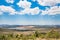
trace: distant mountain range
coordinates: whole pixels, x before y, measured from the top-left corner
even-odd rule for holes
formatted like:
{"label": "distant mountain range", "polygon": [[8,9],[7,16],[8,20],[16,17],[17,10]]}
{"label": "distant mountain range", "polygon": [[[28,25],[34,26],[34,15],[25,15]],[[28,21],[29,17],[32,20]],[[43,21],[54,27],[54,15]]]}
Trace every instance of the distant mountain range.
{"label": "distant mountain range", "polygon": [[60,25],[0,25],[0,30],[1,28],[4,29],[8,30],[6,29],[18,30],[18,31],[22,30],[26,31],[24,30],[33,30],[38,29],[43,30],[52,29],[53,28],[60,29]]}
{"label": "distant mountain range", "polygon": [[32,28],[30,27],[41,28],[49,28],[53,27],[56,28],[60,28],[60,25],[0,25],[0,28],[12,28],[23,27],[28,28],[26,27]]}

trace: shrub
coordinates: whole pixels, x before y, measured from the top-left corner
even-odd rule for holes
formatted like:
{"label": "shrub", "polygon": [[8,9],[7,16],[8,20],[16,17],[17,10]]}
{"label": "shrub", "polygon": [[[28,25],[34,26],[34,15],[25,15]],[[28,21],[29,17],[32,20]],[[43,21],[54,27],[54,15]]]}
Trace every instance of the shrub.
{"label": "shrub", "polygon": [[60,36],[59,32],[52,30],[51,31],[47,33],[46,37],[49,38],[59,38]]}

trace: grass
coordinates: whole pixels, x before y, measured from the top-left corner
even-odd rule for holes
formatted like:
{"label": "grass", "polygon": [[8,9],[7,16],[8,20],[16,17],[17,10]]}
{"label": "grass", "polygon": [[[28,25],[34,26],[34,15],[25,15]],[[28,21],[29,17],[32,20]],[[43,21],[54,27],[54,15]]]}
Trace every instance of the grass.
{"label": "grass", "polygon": [[[60,40],[60,33],[57,31],[53,29],[51,30],[50,31],[46,33],[41,33],[40,31],[36,31],[32,32],[32,30],[30,34],[30,32],[25,33],[27,32],[22,33],[20,32],[21,33],[15,32],[17,33],[13,32],[5,32],[7,33],[3,32],[0,32],[0,40]],[[28,35],[28,33],[29,33],[29,34]]]}

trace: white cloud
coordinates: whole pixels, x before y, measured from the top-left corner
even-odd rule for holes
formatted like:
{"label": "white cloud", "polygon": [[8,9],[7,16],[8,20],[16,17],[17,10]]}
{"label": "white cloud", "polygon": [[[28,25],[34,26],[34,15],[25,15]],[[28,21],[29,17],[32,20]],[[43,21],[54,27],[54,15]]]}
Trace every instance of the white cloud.
{"label": "white cloud", "polygon": [[12,3],[13,5],[14,1],[15,0],[6,0],[7,3]]}
{"label": "white cloud", "polygon": [[11,15],[17,14],[22,15],[26,14],[31,15],[36,15],[40,13],[41,12],[42,12],[41,15],[47,15],[45,14],[49,15],[53,15],[60,14],[60,5],[59,7],[57,6],[52,7],[48,9],[48,8],[44,11],[45,10],[41,10],[37,7],[33,8],[25,8],[24,10],[18,11],[17,11],[10,6],[6,6],[2,5],[0,7],[0,15],[6,12],[10,14]]}
{"label": "white cloud", "polygon": [[[60,2],[59,0],[57,1],[57,0],[54,1],[54,0],[50,0],[48,1],[48,0],[45,0],[45,1],[44,0],[36,0],[36,1],[39,1],[39,2],[41,5],[44,5],[44,6],[53,6],[50,8],[49,9],[47,8],[45,11],[44,10],[40,10],[39,7],[35,7],[35,8],[30,8],[31,7],[31,2],[28,2],[27,0],[24,0],[24,1],[21,0],[17,4],[19,7],[24,8],[24,10],[17,11],[10,6],[4,6],[4,5],[0,6],[0,15],[5,12],[8,12],[9,14],[14,15],[14,14],[24,15],[24,14],[28,14],[28,15],[36,15],[39,14],[41,12],[42,12],[41,15],[46,15],[47,13],[48,15],[56,15],[56,14],[60,14],[60,7],[57,6],[54,6],[55,4]],[[35,1],[35,0],[34,0]],[[55,2],[56,1],[56,2]],[[41,3],[42,3],[42,4]]]}
{"label": "white cloud", "polygon": [[60,14],[60,7],[56,6],[59,2],[60,4],[60,0],[33,0],[36,1],[41,5],[44,6],[52,6],[50,8],[46,8],[46,10],[42,10],[41,16],[42,15],[47,15],[45,14],[52,15]]}
{"label": "white cloud", "polygon": [[42,15],[44,15],[48,14],[49,15],[53,15],[60,14],[60,7],[56,6],[52,7],[51,8],[44,11],[42,11]]}
{"label": "white cloud", "polygon": [[25,8],[30,8],[31,4],[31,2],[29,2],[26,0],[23,1],[21,0],[16,4],[20,7]]}
{"label": "white cloud", "polygon": [[12,14],[12,15],[16,13],[15,9],[11,8],[13,7],[7,6],[2,5],[1,7],[0,5],[0,14],[4,13],[5,12]]}
{"label": "white cloud", "polygon": [[19,12],[19,14],[28,14],[31,15],[29,14],[34,15],[39,14],[40,10],[38,7],[34,7],[36,8],[27,8]]}
{"label": "white cloud", "polygon": [[31,14],[32,15],[39,14],[40,10],[38,7],[32,8],[27,8],[23,10],[19,11],[17,11],[10,6],[6,6],[2,5],[1,7],[0,5],[0,14],[7,12],[8,13],[11,15],[18,14],[22,15],[26,14],[30,15]]}
{"label": "white cloud", "polygon": [[37,0],[37,1],[40,5],[47,6],[54,6],[59,3],[60,3],[60,0]]}
{"label": "white cloud", "polygon": [[23,10],[22,10],[19,12],[17,13],[22,15],[25,14],[31,15],[30,14],[32,15],[39,14],[40,10],[38,7],[33,8],[29,8],[31,7],[31,2],[26,1],[28,0],[22,0],[24,1],[21,0],[16,4],[20,7],[25,9]]}

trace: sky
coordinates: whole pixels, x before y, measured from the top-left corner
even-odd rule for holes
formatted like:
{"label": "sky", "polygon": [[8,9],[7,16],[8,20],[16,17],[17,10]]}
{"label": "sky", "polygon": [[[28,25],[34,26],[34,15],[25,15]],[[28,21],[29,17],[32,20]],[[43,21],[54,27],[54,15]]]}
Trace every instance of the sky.
{"label": "sky", "polygon": [[0,0],[0,24],[4,24],[17,25],[60,25],[60,0]]}

